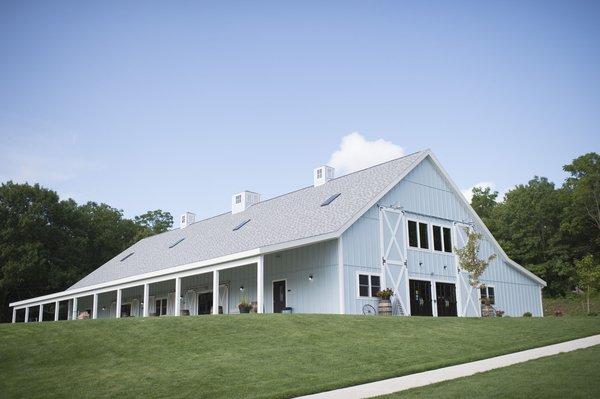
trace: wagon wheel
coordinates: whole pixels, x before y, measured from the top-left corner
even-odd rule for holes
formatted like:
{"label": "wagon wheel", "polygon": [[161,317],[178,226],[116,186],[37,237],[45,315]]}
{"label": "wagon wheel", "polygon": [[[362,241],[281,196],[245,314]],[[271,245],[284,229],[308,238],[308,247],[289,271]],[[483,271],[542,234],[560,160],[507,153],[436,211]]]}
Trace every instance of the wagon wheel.
{"label": "wagon wheel", "polygon": [[364,315],[375,315],[377,312],[375,308],[371,305],[369,304],[367,304],[363,306],[362,310]]}

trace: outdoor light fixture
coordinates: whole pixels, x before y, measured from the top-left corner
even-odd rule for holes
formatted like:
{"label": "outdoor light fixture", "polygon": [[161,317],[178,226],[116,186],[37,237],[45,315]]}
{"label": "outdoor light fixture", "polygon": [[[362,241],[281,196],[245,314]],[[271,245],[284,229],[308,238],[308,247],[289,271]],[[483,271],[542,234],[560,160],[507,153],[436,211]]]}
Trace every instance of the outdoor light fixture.
{"label": "outdoor light fixture", "polygon": [[101,310],[104,311],[106,310],[106,307],[103,306]]}
{"label": "outdoor light fixture", "polygon": [[240,291],[244,291],[244,286],[242,286],[244,285],[240,286]]}
{"label": "outdoor light fixture", "polygon": [[312,281],[314,277],[313,274],[309,274],[308,279],[310,281]]}

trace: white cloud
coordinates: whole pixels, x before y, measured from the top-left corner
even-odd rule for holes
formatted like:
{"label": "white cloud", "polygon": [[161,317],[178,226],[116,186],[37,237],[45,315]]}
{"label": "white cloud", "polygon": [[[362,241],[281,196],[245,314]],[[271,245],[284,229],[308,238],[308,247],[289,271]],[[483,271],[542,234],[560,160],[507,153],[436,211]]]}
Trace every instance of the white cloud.
{"label": "white cloud", "polygon": [[492,182],[480,182],[466,189],[464,189],[460,190],[470,204],[473,194],[472,190],[477,187],[478,188],[491,188],[493,191],[496,185]]}
{"label": "white cloud", "polygon": [[371,141],[366,140],[360,133],[354,132],[343,137],[339,149],[334,152],[331,156],[328,164],[336,169],[336,174],[339,175],[350,173],[359,170],[400,157],[404,156],[404,151],[401,147],[390,142],[382,139]]}

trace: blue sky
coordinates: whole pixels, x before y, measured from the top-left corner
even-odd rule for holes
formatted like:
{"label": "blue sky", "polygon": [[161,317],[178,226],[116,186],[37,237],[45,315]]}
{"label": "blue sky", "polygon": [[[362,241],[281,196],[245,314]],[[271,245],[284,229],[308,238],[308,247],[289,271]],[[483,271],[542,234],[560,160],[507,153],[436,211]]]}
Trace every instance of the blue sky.
{"label": "blue sky", "polygon": [[[129,217],[157,207],[177,215],[189,209],[203,218],[229,210],[231,194],[246,189],[257,191],[267,198],[311,184],[313,167],[332,161],[343,171],[374,161],[372,146],[385,155],[431,148],[461,188],[488,181],[500,192],[540,174],[560,183],[564,177],[560,167],[582,153],[600,150],[600,2],[591,2],[299,2],[92,2],[28,2],[3,0],[0,6],[0,180],[38,182],[80,202],[95,200],[124,210]],[[331,157],[345,143],[342,153]]]}

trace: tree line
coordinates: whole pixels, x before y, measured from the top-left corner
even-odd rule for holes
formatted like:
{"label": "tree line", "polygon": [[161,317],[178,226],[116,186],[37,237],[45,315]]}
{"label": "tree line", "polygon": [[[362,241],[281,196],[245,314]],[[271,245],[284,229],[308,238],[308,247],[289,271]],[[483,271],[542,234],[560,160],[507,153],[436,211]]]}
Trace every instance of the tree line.
{"label": "tree line", "polygon": [[506,193],[502,199],[497,198],[499,193],[488,188],[474,188],[471,204],[503,248],[511,258],[545,280],[549,284],[544,291],[546,296],[560,296],[577,288],[587,291],[598,287],[600,252],[600,155],[593,152],[578,157],[562,168],[569,175],[559,188],[545,177],[534,176],[527,184],[520,184]]}
{"label": "tree line", "polygon": [[79,205],[73,199],[61,200],[56,192],[38,185],[18,184],[10,181],[0,185],[0,322],[10,321],[11,315],[8,303],[64,290],[140,239],[163,232],[172,227],[173,219],[170,213],[159,210],[150,211],[130,219],[124,217],[123,211],[102,203],[89,202]]}

